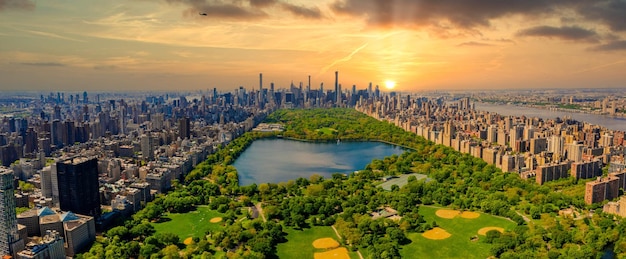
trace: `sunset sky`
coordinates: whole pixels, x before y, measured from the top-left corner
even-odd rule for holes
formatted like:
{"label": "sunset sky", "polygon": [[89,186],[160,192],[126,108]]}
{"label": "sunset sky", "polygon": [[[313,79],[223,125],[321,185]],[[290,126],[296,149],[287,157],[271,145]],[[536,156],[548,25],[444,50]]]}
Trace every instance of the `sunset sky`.
{"label": "sunset sky", "polygon": [[589,88],[626,87],[626,0],[329,0],[310,1],[298,0],[98,0],[0,0],[0,90],[44,90],[48,91],[123,90],[169,91],[218,89],[228,91],[243,86],[249,89],[258,88],[258,73],[264,73],[264,88],[274,81],[277,88],[289,87],[290,82],[307,84],[307,76],[311,74],[312,88],[318,88],[321,82],[330,87],[334,81],[334,71],[339,71],[339,80],[345,90],[355,84],[360,90],[370,83],[384,85],[384,81],[394,81],[399,91],[528,88]]}

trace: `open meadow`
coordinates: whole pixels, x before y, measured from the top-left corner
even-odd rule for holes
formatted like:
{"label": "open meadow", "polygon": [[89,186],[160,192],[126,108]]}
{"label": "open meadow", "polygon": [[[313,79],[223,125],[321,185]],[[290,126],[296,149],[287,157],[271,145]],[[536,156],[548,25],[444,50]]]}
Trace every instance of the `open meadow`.
{"label": "open meadow", "polygon": [[211,230],[219,230],[223,229],[221,218],[225,215],[214,210],[210,210],[207,206],[198,206],[196,210],[186,213],[181,214],[177,213],[166,213],[164,217],[162,217],[162,222],[152,224],[157,232],[169,232],[178,235],[182,241],[189,237],[200,237],[205,234],[206,231]]}
{"label": "open meadow", "polygon": [[[277,254],[278,258],[296,258],[300,259],[317,258],[343,258],[336,256],[325,256],[321,254],[336,249],[332,247],[322,248],[317,243],[329,243],[327,238],[334,239],[335,241],[339,241],[335,233],[331,227],[327,226],[316,226],[309,228],[305,228],[301,230],[297,230],[286,226],[284,230],[287,234],[286,238],[288,241],[277,245]],[[356,252],[347,252],[350,259],[357,259],[359,258]],[[317,257],[314,257],[315,253],[319,253]],[[321,241],[327,241],[325,242],[319,242]],[[316,248],[315,246],[319,247],[321,248]]]}
{"label": "open meadow", "polygon": [[[421,206],[419,212],[428,223],[435,221],[439,228],[432,232],[418,233],[411,233],[406,236],[413,242],[401,248],[401,254],[403,258],[485,258],[489,256],[489,250],[491,245],[483,242],[479,239],[486,237],[479,234],[480,230],[487,227],[496,227],[507,230],[511,230],[517,225],[507,219],[482,213],[462,213],[444,208],[425,206]],[[478,240],[472,240],[472,237],[478,237]],[[442,210],[438,214],[437,210]]]}

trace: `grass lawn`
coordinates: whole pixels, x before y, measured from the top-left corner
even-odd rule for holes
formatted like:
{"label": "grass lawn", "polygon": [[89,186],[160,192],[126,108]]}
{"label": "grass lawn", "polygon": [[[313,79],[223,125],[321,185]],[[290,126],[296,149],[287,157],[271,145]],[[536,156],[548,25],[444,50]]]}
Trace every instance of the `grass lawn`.
{"label": "grass lawn", "polygon": [[326,135],[331,135],[335,132],[338,131],[332,128],[326,127],[323,128],[318,129],[315,131],[319,131]]}
{"label": "grass lawn", "polygon": [[[337,241],[339,241],[333,229],[329,226],[314,226],[316,227],[306,228],[302,230],[296,230],[289,227],[285,227],[284,230],[287,234],[287,242],[278,244],[277,247],[277,254],[278,258],[312,259],[315,252],[322,252],[326,250],[314,248],[312,244],[316,239],[328,237],[334,238]],[[355,259],[359,258],[356,252],[349,252],[350,258]]]}
{"label": "grass lawn", "polygon": [[225,214],[212,210],[205,206],[200,206],[194,211],[181,214],[177,213],[167,214],[163,217],[166,221],[158,223],[152,223],[157,233],[158,232],[169,232],[178,235],[182,241],[188,237],[201,237],[208,230],[215,230],[222,229],[223,222],[215,223],[208,222],[213,218],[217,217],[221,217]]}
{"label": "grass lawn", "polygon": [[[412,240],[412,243],[402,247],[401,254],[403,258],[485,258],[489,256],[489,250],[492,245],[477,241],[470,241],[471,237],[477,235],[478,230],[484,227],[500,227],[506,230],[512,230],[516,225],[515,223],[503,218],[496,217],[488,214],[480,213],[480,217],[473,219],[462,218],[458,216],[452,219],[447,219],[441,218],[435,215],[436,211],[442,208],[421,206],[419,212],[429,224],[434,220],[438,225],[453,236],[442,240],[433,240],[422,237],[422,233],[412,233],[408,234],[408,238]],[[485,238],[479,235],[478,238]]]}

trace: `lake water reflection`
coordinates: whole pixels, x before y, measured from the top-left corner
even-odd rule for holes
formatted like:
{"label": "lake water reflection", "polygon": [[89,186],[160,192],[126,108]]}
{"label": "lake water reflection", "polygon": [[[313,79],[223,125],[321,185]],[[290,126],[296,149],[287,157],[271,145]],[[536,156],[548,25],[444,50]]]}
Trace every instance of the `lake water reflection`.
{"label": "lake water reflection", "polygon": [[259,184],[268,182],[273,183],[284,182],[301,177],[308,178],[313,174],[318,174],[330,179],[333,173],[344,173],[348,174],[356,170],[361,170],[374,159],[380,159],[394,154],[401,155],[406,149],[389,144],[377,142],[356,142],[326,143],[313,143],[282,139],[261,139],[253,142],[239,157],[234,164],[238,171],[240,185],[244,186],[254,183]]}

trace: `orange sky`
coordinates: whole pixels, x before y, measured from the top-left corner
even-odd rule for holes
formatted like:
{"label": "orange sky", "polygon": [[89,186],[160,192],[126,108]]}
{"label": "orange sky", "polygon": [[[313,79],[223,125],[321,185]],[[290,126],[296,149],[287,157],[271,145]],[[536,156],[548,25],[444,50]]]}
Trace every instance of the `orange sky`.
{"label": "orange sky", "polygon": [[484,0],[331,0],[315,1],[255,0],[224,1],[216,0],[146,0],[68,1],[0,0],[0,90],[206,90],[214,87],[227,91],[243,86],[249,89],[258,87],[258,73],[264,73],[264,88],[274,81],[277,88],[288,87],[290,82],[306,84],[308,74],[312,76],[312,87],[318,88],[321,82],[330,87],[337,69],[344,90],[355,84],[360,90],[370,83],[383,85],[386,80],[396,81],[399,91],[514,88],[599,87],[626,87],[626,0],[534,0],[516,1]]}

